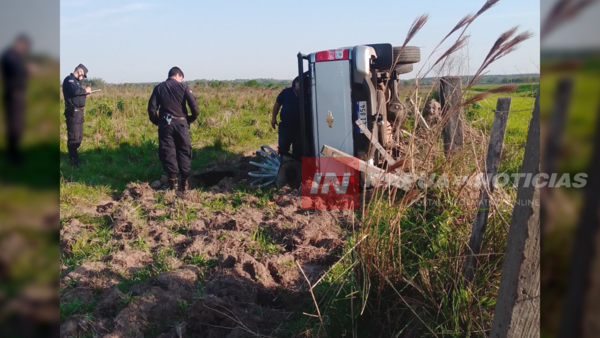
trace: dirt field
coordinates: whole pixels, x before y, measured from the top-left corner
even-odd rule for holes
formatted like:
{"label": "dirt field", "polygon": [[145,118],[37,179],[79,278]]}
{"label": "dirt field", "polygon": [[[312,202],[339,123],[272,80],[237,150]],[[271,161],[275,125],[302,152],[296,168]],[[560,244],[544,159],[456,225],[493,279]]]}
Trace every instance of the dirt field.
{"label": "dirt field", "polygon": [[[276,193],[269,202],[267,212],[256,207],[259,198],[248,196],[242,202],[243,206],[234,211],[224,210],[210,211],[203,207],[201,199],[217,198],[230,192],[244,174],[240,170],[235,177],[226,177],[201,196],[197,190],[191,190],[183,198],[173,192],[153,189],[148,183],[130,184],[121,196],[100,203],[88,215],[91,222],[74,217],[65,222],[61,229],[61,256],[74,257],[82,239],[92,242],[99,241],[107,254],[72,268],[61,265],[62,303],[90,307],[86,314],[72,315],[61,325],[61,336],[66,337],[88,333],[108,337],[243,337],[250,335],[289,336],[287,322],[303,311],[310,311],[312,303],[307,280],[314,284],[325,271],[338,260],[344,246],[346,235],[352,226],[352,213],[333,210],[303,211],[299,193],[288,188]],[[99,238],[91,238],[87,234],[101,229],[105,232]],[[194,210],[195,215],[175,216],[184,210]],[[201,183],[195,180],[192,187]]]}
{"label": "dirt field", "polygon": [[[249,160],[262,143],[276,147],[277,131],[270,127],[270,109],[280,88],[208,87],[195,84],[192,89],[198,96],[202,117],[190,128],[193,147],[191,189],[184,198],[160,188],[167,181],[157,156],[156,129],[146,120],[145,107],[151,86],[111,85],[90,100],[86,115],[84,144],[81,149],[82,167],[70,168],[65,148],[61,155],[60,205],[61,241],[60,321],[64,337],[88,338],[103,337],[343,337],[421,337],[432,332],[441,337],[490,331],[506,244],[506,224],[510,219],[517,188],[495,189],[493,198],[500,203],[490,214],[484,242],[484,254],[472,286],[462,284],[462,268],[480,189],[469,185],[391,193],[375,189],[360,196],[361,209],[346,212],[303,210],[298,190],[248,187]],[[441,138],[417,128],[415,146],[410,150],[413,117],[408,116],[396,151],[402,156],[413,153],[403,171],[408,172],[471,177],[485,162],[493,96],[489,101],[465,107],[465,147],[448,159],[443,156]],[[523,146],[521,130],[533,98],[524,92],[514,94],[515,113],[510,115],[500,173],[519,172]],[[431,127],[440,120],[427,109],[426,120]],[[61,138],[66,139],[66,129],[61,124]]]}

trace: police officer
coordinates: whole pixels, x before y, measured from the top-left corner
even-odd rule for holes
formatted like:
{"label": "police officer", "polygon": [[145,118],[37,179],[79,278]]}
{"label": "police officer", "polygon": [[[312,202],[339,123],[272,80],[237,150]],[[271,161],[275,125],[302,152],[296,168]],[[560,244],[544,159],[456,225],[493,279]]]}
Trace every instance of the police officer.
{"label": "police officer", "polygon": [[65,102],[65,113],[68,135],[67,146],[69,154],[70,164],[73,166],[78,167],[80,164],[78,153],[78,148],[80,147],[83,137],[84,110],[86,102],[86,98],[90,96],[91,87],[82,88],[80,81],[84,78],[87,78],[88,69],[83,64],[79,64],[73,72],[64,79],[63,84],[63,94]]}
{"label": "police officer", "polygon": [[7,136],[8,156],[10,161],[15,164],[20,162],[21,158],[19,150],[19,145],[23,132],[26,95],[26,90],[29,74],[29,68],[27,62],[27,58],[30,48],[30,40],[24,35],[20,35],[15,40],[13,44],[3,54],[1,58],[1,62],[3,85],[3,97],[7,127]]}
{"label": "police officer", "polygon": [[[189,132],[190,124],[198,118],[199,110],[197,101],[189,87],[182,82],[184,75],[181,69],[173,66],[169,71],[167,80],[155,86],[148,104],[148,112],[150,121],[158,127],[159,145],[159,157],[162,163],[164,171],[169,175],[169,189],[174,190],[178,188],[177,174],[181,174],[181,184],[179,190],[185,192],[188,187],[188,176],[191,169],[191,160],[192,152]],[[186,104],[190,107],[191,115],[188,115]]]}
{"label": "police officer", "polygon": [[[284,154],[289,155],[290,147],[292,148],[294,153],[292,156],[299,159],[300,151],[300,125],[299,76],[292,81],[291,87],[283,89],[278,96],[272,108],[272,114],[271,125],[273,129],[279,127],[278,136],[279,134],[278,151],[280,155]],[[277,116],[281,108],[280,123],[277,123]]]}

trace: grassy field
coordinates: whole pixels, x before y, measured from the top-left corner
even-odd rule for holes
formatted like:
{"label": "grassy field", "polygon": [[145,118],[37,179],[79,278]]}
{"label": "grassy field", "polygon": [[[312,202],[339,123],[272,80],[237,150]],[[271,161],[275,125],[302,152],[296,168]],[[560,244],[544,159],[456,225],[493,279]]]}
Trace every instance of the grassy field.
{"label": "grassy field", "polygon": [[[503,156],[505,160],[501,164],[499,171],[509,174],[516,173],[520,171],[524,147],[526,140],[527,132],[535,101],[535,97],[539,84],[532,83],[518,85],[516,92],[509,95],[511,98],[511,106],[504,143]],[[506,97],[508,94],[492,94],[485,99],[465,109],[465,115],[474,125],[483,131],[490,130],[494,116],[493,110],[496,109],[496,102],[499,97]],[[467,93],[468,96],[475,92],[481,92],[496,87],[493,85],[479,85],[471,88],[471,93]]]}
{"label": "grassy field", "polygon": [[[21,148],[23,160],[20,164],[16,165],[6,160],[4,130],[0,131],[0,202],[0,246],[4,254],[1,260],[3,275],[0,281],[2,304],[0,319],[0,336],[15,336],[23,329],[19,323],[26,320],[30,334],[42,334],[47,330],[49,325],[57,325],[58,319],[58,289],[56,285],[56,272],[58,265],[55,259],[59,254],[58,235],[58,204],[59,174],[51,169],[59,163],[56,154],[59,142],[58,121],[55,114],[58,103],[58,89],[56,85],[58,74],[58,64],[50,63],[38,64],[38,72],[31,77],[28,88],[25,115],[25,127]],[[0,101],[0,111],[5,106]],[[37,304],[30,308],[31,303]]]}
{"label": "grassy field", "polygon": [[[570,268],[570,254],[573,247],[579,216],[584,200],[583,189],[563,188],[553,189],[553,194],[542,200],[548,205],[543,223],[544,229],[541,251],[541,296],[541,301],[545,309],[541,314],[542,321],[541,333],[542,337],[557,337],[561,321]],[[572,98],[568,107],[568,114],[564,128],[564,135],[561,144],[561,151],[557,155],[557,173],[574,173],[589,172],[590,159],[593,153],[593,140],[598,131],[594,129],[600,116],[598,109],[600,105],[600,80],[598,68],[590,70],[586,69],[573,73],[546,72],[541,83],[543,93],[541,103],[542,131],[548,128],[548,122],[552,112],[557,85],[560,79],[569,78],[573,80]],[[598,60],[589,60],[597,64]],[[542,137],[542,144],[546,140]]]}
{"label": "grassy field", "polygon": [[[140,87],[136,86],[127,87],[118,86],[105,88],[101,94],[92,97],[88,100],[84,129],[84,141],[80,149],[81,157],[84,163],[81,169],[74,170],[70,167],[66,153],[66,125],[61,123],[61,171],[63,183],[61,183],[61,203],[71,196],[85,196],[97,199],[107,197],[113,193],[122,191],[129,182],[145,182],[158,179],[162,173],[162,168],[158,159],[157,129],[149,122],[146,111],[148,98],[152,90],[151,86]],[[199,170],[210,164],[228,164],[241,152],[258,148],[262,144],[271,144],[277,140],[277,132],[270,127],[270,113],[272,105],[280,89],[276,88],[266,89],[248,87],[228,88],[192,87],[200,106],[200,116],[196,123],[191,126],[191,140],[194,151],[192,165],[193,170]],[[65,103],[61,100],[61,112]]]}
{"label": "grassy field", "polygon": [[[204,317],[210,308],[221,307],[250,327],[241,329],[241,336],[315,337],[368,336],[438,336],[449,337],[484,336],[490,329],[506,242],[505,222],[509,223],[516,191],[511,188],[497,192],[504,201],[490,214],[481,264],[472,285],[463,285],[461,271],[475,208],[458,204],[459,198],[477,196],[479,190],[431,189],[390,196],[385,190],[372,192],[367,207],[349,215],[304,211],[298,208],[299,197],[288,191],[281,193],[272,188],[255,191],[236,181],[215,189],[196,188],[183,200],[171,193],[152,189],[146,184],[160,178],[162,171],[157,153],[157,130],[147,119],[146,106],[152,86],[108,86],[87,101],[84,143],[80,149],[83,165],[77,169],[70,168],[66,151],[66,126],[61,123],[60,196],[61,224],[61,323],[66,327],[78,320],[77,335],[91,338],[97,332],[122,328],[124,318],[135,310],[158,320],[130,326],[132,337],[138,332],[149,338],[180,328],[183,322],[193,331],[197,322],[225,325],[225,320]],[[192,169],[198,172],[210,167],[233,168],[238,165],[243,153],[277,141],[276,131],[269,126],[271,105],[281,88],[191,86],[200,104],[200,119],[190,128],[194,153]],[[520,85],[513,97],[500,172],[519,172],[536,84]],[[224,305],[206,295],[223,297],[213,285],[229,290],[224,270],[232,245],[242,251],[231,255],[235,271],[251,271],[252,281],[239,282],[241,290],[250,285],[258,295],[244,311]],[[469,174],[483,160],[487,146],[478,140],[467,140],[467,149],[450,162],[437,154],[431,161],[442,165],[436,170],[452,170],[457,174]],[[486,136],[491,124],[497,96],[465,108],[468,126]],[[163,285],[164,278],[183,275],[194,266],[197,272],[185,294]],[[155,303],[165,302],[165,318],[155,317]],[[277,303],[260,301],[263,294],[276,294]],[[233,305],[244,303],[242,295],[229,296]],[[171,299],[152,291],[158,284]],[[118,300],[106,310],[106,303],[114,293]],[[201,237],[203,241],[196,251],[189,251]],[[310,294],[306,279],[316,285]],[[299,264],[306,278],[297,272],[294,264]],[[477,86],[472,92],[487,90],[487,86]],[[271,274],[261,274],[265,266]]]}

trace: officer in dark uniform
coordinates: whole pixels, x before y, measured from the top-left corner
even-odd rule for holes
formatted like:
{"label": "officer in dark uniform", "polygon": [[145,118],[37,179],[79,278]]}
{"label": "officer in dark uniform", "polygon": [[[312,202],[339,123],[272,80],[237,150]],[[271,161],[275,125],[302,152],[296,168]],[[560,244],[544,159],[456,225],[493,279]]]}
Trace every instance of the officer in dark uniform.
{"label": "officer in dark uniform", "polygon": [[[280,155],[286,154],[299,160],[300,150],[300,126],[301,120],[300,116],[299,85],[299,76],[292,81],[292,86],[288,88],[283,89],[278,96],[272,110],[272,115],[271,124],[272,128],[279,127],[279,133],[278,151]],[[277,116],[281,108],[280,122],[277,124]],[[290,155],[290,146],[293,150],[293,154]]]}
{"label": "officer in dark uniform", "polygon": [[[189,87],[181,81],[185,78],[181,68],[173,67],[169,71],[167,80],[155,86],[148,104],[148,112],[150,121],[158,127],[159,145],[159,156],[165,172],[169,175],[169,189],[176,190],[178,186],[177,174],[181,174],[181,184],[179,190],[183,192],[188,188],[188,176],[191,169],[191,162],[192,150],[189,132],[190,124],[198,118],[199,110],[197,101]],[[190,107],[191,115],[188,115],[186,104]]]}
{"label": "officer in dark uniform", "polygon": [[27,58],[30,48],[30,41],[26,36],[20,35],[14,42],[3,54],[1,58],[2,77],[3,87],[3,97],[7,130],[7,138],[8,154],[9,160],[13,163],[20,163],[19,145],[23,132],[26,95],[26,89],[28,81],[29,73],[27,62]]}
{"label": "officer in dark uniform", "polygon": [[79,64],[74,71],[63,80],[63,94],[65,102],[65,110],[64,114],[66,118],[68,137],[67,145],[69,153],[69,157],[71,165],[77,167],[80,165],[78,150],[81,144],[83,137],[84,109],[86,103],[86,99],[91,91],[91,87],[82,88],[80,81],[84,78],[87,78],[88,69],[83,64]]}

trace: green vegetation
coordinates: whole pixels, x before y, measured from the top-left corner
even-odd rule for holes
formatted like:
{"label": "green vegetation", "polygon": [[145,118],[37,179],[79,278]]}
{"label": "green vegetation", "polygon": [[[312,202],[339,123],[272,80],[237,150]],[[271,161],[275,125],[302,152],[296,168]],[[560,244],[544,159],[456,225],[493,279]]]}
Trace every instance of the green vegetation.
{"label": "green vegetation", "polygon": [[213,197],[202,200],[202,206],[208,210],[214,211],[219,210],[229,210],[234,211],[244,206],[248,206],[248,203],[244,201],[251,196],[259,198],[254,202],[257,209],[271,208],[269,203],[277,190],[274,186],[271,186],[260,189],[253,189],[245,185],[236,185],[230,194],[226,195]]}
{"label": "green vegetation", "polygon": [[[491,212],[484,244],[485,251],[472,286],[462,283],[462,264],[475,208],[460,205],[459,200],[468,192],[449,189],[428,189],[420,199],[428,202],[411,204],[415,190],[391,196],[388,191],[376,191],[369,206],[354,213],[356,220],[363,220],[341,253],[333,252],[335,258],[347,253],[314,289],[324,326],[318,319],[299,314],[284,324],[283,332],[316,337],[326,332],[331,337],[349,336],[353,331],[359,336],[368,336],[374,327],[387,327],[382,336],[410,335],[415,336],[436,335],[442,337],[483,336],[491,324],[506,241],[505,222],[510,222],[511,207],[502,206],[499,212]],[[70,246],[71,253],[61,258],[64,265],[71,269],[84,262],[96,260],[113,252],[109,230],[114,225],[111,219],[91,217],[88,209],[123,192],[129,182],[152,182],[160,177],[162,169],[158,160],[156,128],[147,120],[146,103],[152,87],[127,85],[120,86],[106,85],[101,94],[90,98],[87,110],[84,142],[81,149],[83,166],[76,171],[67,165],[65,125],[61,124],[61,221],[63,225],[73,217],[88,225]],[[249,84],[241,86],[212,82],[192,84],[192,89],[200,104],[201,115],[190,131],[194,150],[193,169],[199,171],[213,165],[224,167],[232,166],[242,153],[276,141],[277,134],[269,125],[271,105],[280,89]],[[190,224],[201,219],[202,212],[232,211],[251,206],[262,211],[265,218],[275,217],[277,208],[272,202],[277,190],[272,187],[254,190],[241,183],[225,194],[210,194],[199,188],[194,193],[196,204],[187,204],[167,192],[154,192],[147,202],[158,211],[155,215],[132,204],[132,220],[168,222],[169,235],[191,237]],[[509,95],[513,98],[500,171],[509,173],[518,172],[537,84],[520,84],[516,93],[495,95],[464,109],[467,122],[476,130],[486,135],[490,128],[497,97]],[[172,247],[153,246],[143,236],[133,236],[126,241],[133,249],[151,253],[152,263],[121,275],[117,287],[127,295],[134,286],[160,273],[173,270],[172,259],[176,257],[205,271],[216,268],[216,260],[203,254],[183,255]],[[256,227],[244,241],[246,251],[258,260],[283,252],[269,227]],[[435,174],[451,169],[460,175],[475,168],[475,155],[471,154],[473,140],[469,140],[467,150],[455,163],[446,163],[440,154],[430,162],[449,166],[435,169]],[[90,312],[93,308],[71,303],[71,314]],[[193,301],[186,299],[179,302],[179,315],[184,316]],[[302,305],[306,313],[316,313],[312,299],[308,296]],[[210,234],[219,241],[230,241],[225,231]],[[197,282],[198,298],[205,295],[204,280]],[[492,87],[480,85],[473,88],[467,97]],[[150,327],[144,332],[150,336],[161,333],[162,328]],[[502,197],[515,198],[515,192],[508,189]],[[267,313],[268,309],[259,307],[254,310],[259,314]],[[480,153],[488,145],[478,144],[475,149]],[[293,230],[291,225],[284,222],[282,228]],[[282,300],[289,290],[282,289]],[[283,266],[293,266],[295,262],[289,261]],[[130,294],[124,301],[132,301]]]}
{"label": "green vegetation", "polygon": [[598,113],[597,112],[600,105],[600,79],[596,70],[596,73],[580,72],[576,74],[548,74],[541,84],[544,95],[541,96],[541,102],[542,123],[546,122],[551,113],[551,109],[554,105],[553,99],[555,96],[556,88],[559,80],[566,76],[573,78],[574,87],[572,93],[573,94],[569,108],[569,116],[566,121],[564,141],[564,147],[569,150],[563,154],[564,159],[560,161],[559,172],[564,172],[575,173],[587,170],[588,162],[593,151],[590,141],[598,131],[594,129],[597,124]]}
{"label": "green vegetation", "polygon": [[[553,112],[558,84],[561,79],[572,79],[574,85],[561,144],[562,150],[557,157],[557,173],[574,173],[589,172],[589,167],[593,152],[592,142],[599,131],[595,129],[598,123],[600,102],[600,81],[599,70],[600,60],[597,56],[585,59],[582,69],[576,72],[545,72],[541,84],[541,118],[542,130],[547,129],[550,117]],[[549,210],[546,218],[541,250],[541,271],[554,278],[548,279],[543,278],[541,282],[541,303],[545,305],[541,315],[541,337],[557,337],[564,307],[564,299],[567,289],[570,267],[570,254],[575,243],[578,219],[574,210],[581,210],[584,199],[583,189],[553,188],[553,195],[546,200],[549,205],[561,205],[555,210]]]}
{"label": "green vegetation", "polygon": [[[371,327],[385,327],[382,336],[436,336],[445,337],[484,336],[491,326],[506,245],[506,228],[512,216],[512,202],[516,197],[516,189],[496,189],[496,193],[509,201],[490,213],[478,268],[471,284],[465,284],[462,274],[462,269],[473,218],[477,210],[475,204],[479,189],[434,188],[424,191],[416,189],[396,194],[386,189],[378,189],[368,205],[355,216],[362,221],[360,231],[354,233],[345,250],[349,255],[335,266],[314,290],[327,335],[339,337],[354,331],[358,336],[372,335]],[[450,172],[458,176],[474,171],[475,161],[480,161],[487,149],[487,135],[493,120],[496,99],[501,96],[513,97],[507,130],[500,172],[512,173],[520,170],[529,121],[531,117],[537,84],[521,84],[515,93],[488,96],[485,100],[464,109],[469,126],[482,134],[481,138],[466,138],[464,150],[454,155],[457,160],[448,161],[439,155],[433,155],[427,160],[437,165],[434,173]],[[467,97],[492,88],[492,86],[475,86]],[[316,319],[309,336],[317,336],[322,329]],[[289,322],[290,330],[301,326],[298,321]],[[361,244],[352,249],[359,240]]]}
{"label": "green vegetation", "polygon": [[[511,109],[509,116],[504,142],[503,153],[503,160],[499,169],[499,173],[505,173],[509,174],[516,173],[520,171],[529,123],[535,102],[535,96],[540,83],[526,83],[524,84],[519,84],[515,93],[505,94],[494,94],[490,95],[483,100],[470,106],[464,108],[465,116],[482,132],[489,131],[493,122],[497,99],[501,97],[511,96]],[[496,85],[478,85],[471,88],[471,92],[465,94],[468,98],[478,92],[482,92],[498,86]]]}
{"label": "green vegetation", "polygon": [[[451,203],[442,207],[435,206],[435,202],[443,201],[450,196],[443,196],[432,190],[428,196],[431,206],[414,205],[407,208],[400,203],[399,207],[390,208],[388,203],[390,196],[385,192],[380,193],[382,198],[370,204],[363,219],[369,219],[358,234],[352,237],[343,252],[351,253],[338,262],[314,290],[328,335],[334,337],[354,332],[360,337],[369,337],[373,332],[373,327],[386,327],[381,336],[419,336],[462,337],[469,336],[482,337],[491,324],[499,285],[506,241],[506,233],[501,219],[510,220],[510,208],[503,210],[502,215],[492,214],[484,240],[485,253],[471,285],[465,285],[462,275],[462,264],[465,247],[470,235],[470,223],[465,221],[475,211]],[[297,315],[297,319],[286,324],[291,331],[301,328],[305,319]],[[316,319],[308,336],[317,336],[321,329]],[[359,239],[364,243],[358,250],[351,250]],[[310,308],[312,304],[308,300],[306,306]],[[395,199],[399,202],[402,196]]]}
{"label": "green vegetation", "polygon": [[90,303],[84,303],[78,299],[71,302],[65,304],[61,303],[60,306],[60,320],[62,321],[69,317],[73,315],[80,314],[86,314],[91,312],[95,309],[96,305],[94,302]]}
{"label": "green vegetation", "polygon": [[[483,75],[478,82],[481,85],[497,85],[513,83],[519,84],[524,83],[532,83],[540,81],[540,74],[508,74],[506,75]],[[438,80],[434,77],[428,77],[423,79],[419,79],[419,84],[423,86],[428,86]],[[471,78],[467,76],[460,76],[463,84],[467,83]],[[414,79],[408,79],[403,81],[408,85],[414,85]]]}
{"label": "green vegetation", "polygon": [[[61,122],[61,157],[60,166],[62,175],[61,186],[61,202],[67,202],[90,196],[101,198],[118,191],[122,191],[127,183],[139,181],[151,181],[159,178],[162,172],[157,153],[158,144],[156,127],[149,122],[146,111],[147,101],[152,90],[151,86],[127,86],[109,86],[88,100],[84,128],[84,139],[80,152],[84,163],[81,169],[73,170],[68,164],[66,144],[66,126]],[[212,163],[227,164],[238,158],[240,152],[257,148],[262,144],[273,144],[277,138],[276,131],[270,127],[270,113],[273,102],[281,87],[271,88],[247,87],[235,88],[231,87],[221,88],[201,87],[194,84],[191,88],[198,99],[200,110],[199,120],[192,125],[190,134],[194,151],[192,166],[193,170],[198,170]],[[86,194],[82,194],[78,189],[87,189]],[[65,103],[61,102],[61,113]]]}
{"label": "green vegetation", "polygon": [[195,254],[197,255],[193,255],[186,257],[185,261],[186,263],[198,266],[202,268],[206,268],[211,269],[215,267],[217,263],[218,262],[214,259],[208,259],[202,254]]}
{"label": "green vegetation", "polygon": [[71,255],[68,257],[61,257],[63,264],[72,269],[80,265],[85,261],[98,260],[104,256],[110,254],[118,249],[109,244],[111,238],[110,227],[103,226],[91,231],[84,230],[71,246]]}
{"label": "green vegetation", "polygon": [[[55,169],[58,161],[56,151],[59,142],[58,123],[56,116],[59,89],[55,82],[58,77],[58,63],[42,55],[35,55],[34,61],[39,71],[31,77],[26,94],[26,108],[24,118],[24,133],[21,145],[22,161],[21,165],[15,165],[7,161],[6,150],[6,121],[2,112],[3,126],[0,130],[0,202],[0,240],[3,254],[2,265],[2,277],[0,281],[4,304],[14,304],[5,306],[8,311],[0,320],[0,336],[13,336],[18,332],[22,332],[22,327],[16,319],[30,314],[29,309],[40,310],[40,303],[54,304],[58,301],[56,278],[59,265],[56,259],[59,255],[59,228],[55,217],[57,201],[59,175]],[[39,321],[34,318],[27,321],[30,332],[41,332]],[[59,309],[53,306],[43,311],[52,318],[57,318]],[[0,111],[4,106],[4,97],[0,97]],[[0,80],[0,91],[4,92],[3,85]],[[36,304],[31,308],[28,304]]]}
{"label": "green vegetation", "polygon": [[[223,88],[246,87],[246,86],[253,87],[265,87],[267,88],[289,86],[292,80],[282,79],[269,79],[262,78],[258,79],[247,79],[225,80],[221,80],[201,79],[188,81],[188,80],[182,81],[190,86],[197,86],[203,88]],[[138,83],[130,83],[118,84],[106,83],[102,78],[92,78],[84,80],[84,84],[99,88],[112,87],[119,87],[132,88],[153,86],[159,83],[158,82]]]}
{"label": "green vegetation", "polygon": [[160,273],[170,271],[174,269],[171,262],[170,258],[175,257],[175,253],[171,247],[162,247],[153,256],[153,263],[135,271],[135,272],[130,275],[121,275],[122,281],[117,286],[120,291],[126,294],[128,293],[132,286],[143,282],[150,277],[160,274]]}
{"label": "green vegetation", "polygon": [[246,249],[249,253],[259,259],[266,255],[274,254],[278,253],[282,251],[280,247],[275,244],[271,236],[270,229],[268,228],[259,227],[252,230],[251,235],[251,239],[254,243],[247,246]]}

